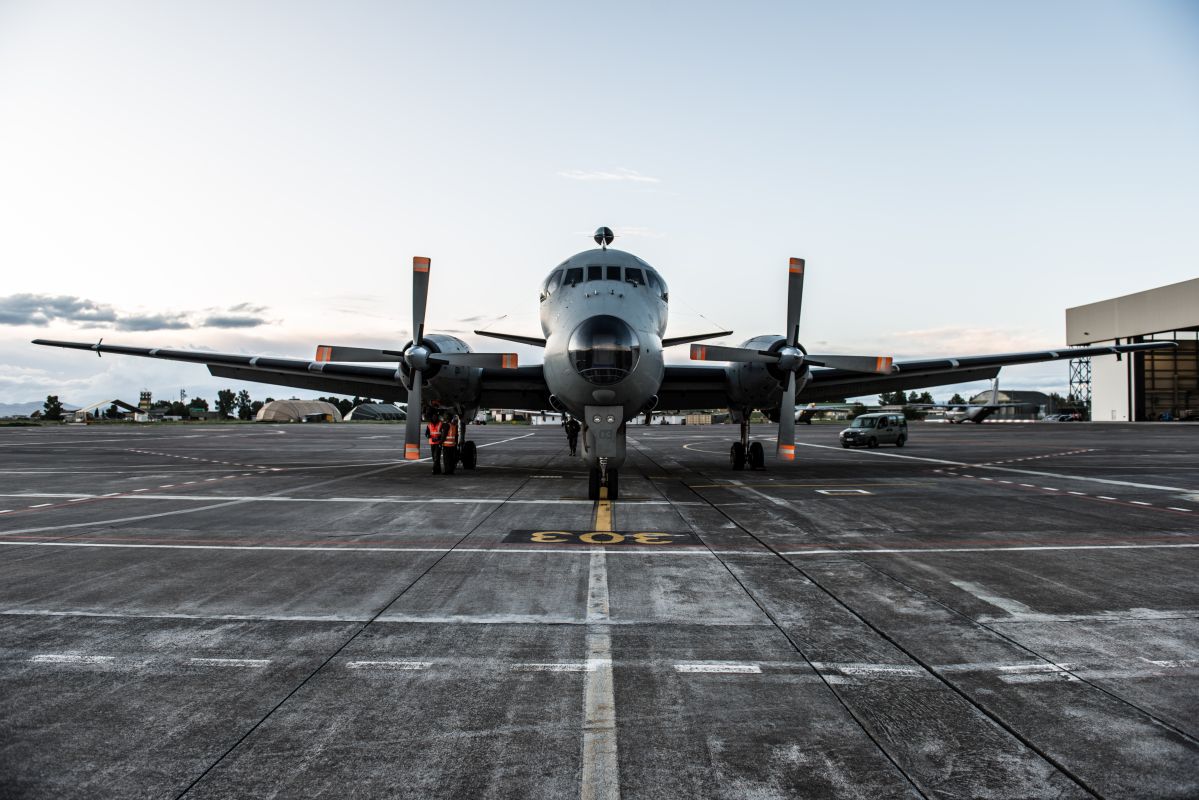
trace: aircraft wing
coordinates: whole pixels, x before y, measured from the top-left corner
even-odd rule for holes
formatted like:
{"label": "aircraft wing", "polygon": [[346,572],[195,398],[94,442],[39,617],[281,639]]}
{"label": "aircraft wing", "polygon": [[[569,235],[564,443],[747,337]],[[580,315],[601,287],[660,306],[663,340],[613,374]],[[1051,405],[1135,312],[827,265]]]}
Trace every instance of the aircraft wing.
{"label": "aircraft wing", "polygon": [[1062,349],[894,362],[892,374],[884,375],[833,369],[812,370],[812,378],[801,394],[800,400],[811,401],[923,388],[995,378],[1003,366],[1071,359],[1176,347],[1174,342],[1145,342],[1135,344]]}
{"label": "aircraft wing", "polygon": [[[134,347],[37,339],[34,344],[106,353],[204,364],[215,377],[292,387],[339,394],[366,396],[389,402],[407,402],[407,391],[400,381],[398,368],[200,351]],[[550,408],[541,365],[511,369],[483,369],[481,406],[492,407]]]}

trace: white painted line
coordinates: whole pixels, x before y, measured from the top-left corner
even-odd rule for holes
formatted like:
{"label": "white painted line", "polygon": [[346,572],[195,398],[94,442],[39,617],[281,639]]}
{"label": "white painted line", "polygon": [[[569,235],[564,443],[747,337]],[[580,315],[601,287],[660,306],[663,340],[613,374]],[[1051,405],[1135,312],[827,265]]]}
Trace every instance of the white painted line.
{"label": "white painted line", "polygon": [[868,495],[872,495],[872,492],[862,489],[818,489],[814,492],[824,495],[831,496],[845,496]]}
{"label": "white painted line", "polygon": [[589,662],[569,663],[518,663],[511,666],[511,671],[528,672],[593,672],[600,666],[598,659]]}
{"label": "white painted line", "polygon": [[192,485],[197,483],[197,481],[193,481],[187,481],[183,484],[186,485]]}
{"label": "white painted line", "polygon": [[[85,497],[83,498],[75,498],[67,501],[71,503],[77,502],[80,502],[94,498]],[[143,490],[138,490],[141,491]]]}
{"label": "white painted line", "polygon": [[111,492],[102,495],[100,496],[107,497],[111,497],[116,496],[120,494],[120,492]]}
{"label": "white painted line", "polygon": [[189,659],[189,663],[197,665],[215,666],[244,667],[258,668],[267,666],[271,663],[271,659],[252,659],[230,658],[208,658],[194,657]]}
{"label": "white painted line", "polygon": [[1069,491],[1068,494],[1069,494],[1077,496],[1087,496],[1085,493],[1076,491]]}
{"label": "white painted line", "polygon": [[1153,504],[1148,502],[1132,500],[1131,503],[1133,504],[1145,506],[1150,506]]}
{"label": "white painted line", "polygon": [[843,555],[865,556],[880,554],[953,553],[958,552],[1011,552],[1067,550],[1105,550],[1199,548],[1199,543],[1188,544],[1138,544],[1116,545],[1046,545],[1024,546],[916,548],[841,549],[831,549],[800,551],[782,551],[779,555],[790,556]]}
{"label": "white painted line", "polygon": [[1051,487],[1039,487],[1043,489],[1043,490],[1057,492],[1061,490]]}
{"label": "white painted line", "polygon": [[998,482],[1003,484],[1007,484],[1009,485],[1013,483],[1012,481],[999,479]]}
{"label": "white painted line", "polygon": [[46,507],[52,505],[52,503],[41,503],[39,504],[35,504],[28,507],[30,508],[37,508]]}
{"label": "white painted line", "polygon": [[[855,450],[855,454],[863,454],[867,456],[905,459],[968,468],[979,468],[1011,473],[1069,480],[1174,492],[1196,492],[1194,488],[1178,487],[1075,475],[1012,468],[995,466],[991,464],[973,464],[950,460],[897,454],[892,452],[882,452],[875,450]],[[831,450],[837,452],[843,452],[843,447],[797,442],[797,445]]]}
{"label": "white painted line", "polygon": [[674,664],[674,668],[677,672],[684,673],[745,674],[761,674],[761,669],[759,665],[746,663],[678,663]]}
{"label": "white painted line", "polygon": [[994,481],[995,479],[988,477],[982,477],[978,478],[983,481]]}
{"label": "white painted line", "polygon": [[1025,483],[1020,483],[1019,486],[1027,488],[1035,488],[1033,484]]}
{"label": "white painted line", "polygon": [[352,661],[347,663],[346,667],[350,669],[374,669],[397,670],[424,670],[430,668],[434,662],[424,661],[399,661],[380,660],[376,661]]}
{"label": "white painted line", "polygon": [[1033,612],[1034,610],[1026,605],[1014,600],[997,595],[991,592],[985,587],[969,581],[950,580],[951,584],[988,604],[1007,612],[1016,614]]}
{"label": "white painted line", "polygon": [[[80,541],[17,541],[0,538],[0,546],[91,547],[138,549],[190,550],[283,551],[297,553],[352,553],[375,552],[406,553],[489,553],[509,555],[552,555],[576,557],[591,555],[591,550],[578,547],[527,548],[510,546],[465,548],[448,545],[444,547],[413,547],[391,546],[366,547],[346,546],[204,545],[116,543]],[[721,550],[711,551],[705,548],[654,550],[617,547],[606,552],[613,555],[648,556],[665,555],[714,558],[718,555],[737,555],[770,557],[774,554],[766,550]],[[1161,545],[1169,547],[1191,545]]]}
{"label": "white painted line", "polygon": [[607,627],[610,611],[605,550],[594,549],[590,556],[587,610],[587,633],[588,664],[595,667],[585,672],[582,765],[580,800],[620,800],[617,743],[616,713],[611,660],[611,642]]}
{"label": "white painted line", "polygon": [[1192,510],[1188,508],[1172,507],[1166,507],[1170,510],[1185,512],[1189,512]]}
{"label": "white painted line", "polygon": [[1117,500],[1117,498],[1108,496],[1097,496],[1099,500],[1100,499],[1104,500],[1113,501]]}
{"label": "white painted line", "polygon": [[10,513],[11,511],[11,509],[0,509],[0,514],[6,513]]}
{"label": "white painted line", "polygon": [[176,485],[174,484],[167,484],[163,485],[161,485],[157,488],[172,488]]}
{"label": "white painted line", "polygon": [[143,492],[148,491],[148,488],[141,488],[133,490],[135,492]]}
{"label": "white painted line", "polygon": [[34,663],[49,663],[53,664],[66,663],[89,664],[107,664],[115,661],[115,657],[109,656],[92,656],[68,654],[48,654],[31,657],[30,661]]}

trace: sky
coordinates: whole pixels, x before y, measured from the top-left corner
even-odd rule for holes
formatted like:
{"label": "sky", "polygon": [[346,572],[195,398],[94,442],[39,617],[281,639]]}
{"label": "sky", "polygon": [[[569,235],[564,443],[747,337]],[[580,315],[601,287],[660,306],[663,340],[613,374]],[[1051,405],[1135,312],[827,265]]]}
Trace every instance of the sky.
{"label": "sky", "polygon": [[[784,329],[787,258],[807,259],[801,341],[811,350],[904,358],[1016,351],[1063,346],[1066,308],[1199,276],[1199,9],[1195,2],[827,3],[540,3],[0,1],[0,404],[40,400],[50,393],[77,405],[151,389],[157,398],[248,388],[253,396],[315,396],[311,392],[216,380],[199,366],[34,347],[31,338],[47,338],[309,357],[318,343],[396,348],[411,326],[411,256],[433,258],[428,330],[459,334],[479,350],[518,349],[523,364],[539,361],[538,350],[489,343],[468,333],[478,326],[537,336],[537,287],[554,265],[591,244],[591,231],[604,224],[616,230],[617,246],[649,260],[671,284],[671,336],[731,328],[730,344]],[[1000,387],[1066,391],[1065,364],[1004,368]],[[932,390],[938,400],[984,388],[977,384]]]}

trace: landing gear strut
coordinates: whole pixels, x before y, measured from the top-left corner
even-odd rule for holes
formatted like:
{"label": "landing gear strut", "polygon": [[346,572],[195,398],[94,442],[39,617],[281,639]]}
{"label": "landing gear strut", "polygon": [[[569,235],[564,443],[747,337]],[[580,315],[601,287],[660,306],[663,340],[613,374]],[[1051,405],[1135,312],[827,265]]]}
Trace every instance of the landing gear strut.
{"label": "landing gear strut", "polygon": [[738,471],[744,469],[748,463],[749,468],[753,470],[764,469],[764,448],[760,442],[749,442],[750,427],[749,416],[750,412],[746,411],[742,416],[740,427],[740,441],[734,442],[730,451],[731,468]]}
{"label": "landing gear strut", "polygon": [[618,499],[619,493],[619,471],[614,468],[607,468],[606,459],[602,458],[600,466],[590,468],[589,476],[589,500],[601,500],[601,487],[607,487],[607,499],[612,500]]}

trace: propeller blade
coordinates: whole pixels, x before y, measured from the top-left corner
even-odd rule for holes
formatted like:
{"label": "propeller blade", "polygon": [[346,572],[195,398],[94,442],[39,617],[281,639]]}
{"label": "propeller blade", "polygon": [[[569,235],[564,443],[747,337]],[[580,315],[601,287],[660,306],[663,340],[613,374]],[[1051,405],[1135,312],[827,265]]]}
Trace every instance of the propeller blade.
{"label": "propeller blade", "polygon": [[793,347],[798,346],[798,333],[802,303],[803,284],[805,263],[804,259],[798,258],[790,258],[789,271],[787,306],[787,324],[786,333],[787,343]]}
{"label": "propeller blade", "polygon": [[692,344],[690,351],[690,360],[725,361],[760,363],[775,363],[779,360],[777,356],[767,352],[749,349],[714,345],[706,345]]}
{"label": "propeller blade", "polygon": [[681,344],[685,344],[712,338],[718,338],[732,335],[734,331],[717,331],[705,334],[700,334],[676,337],[667,337],[662,340],[662,347],[665,348]]}
{"label": "propeller blade", "polygon": [[439,363],[459,366],[512,369],[518,367],[518,356],[514,353],[437,353],[432,355],[428,359],[430,363]]}
{"label": "propeller blade", "polygon": [[429,282],[429,274],[431,261],[428,257],[413,257],[413,324],[412,329],[413,343],[418,344],[422,341],[424,328]]}
{"label": "propeller blade", "polygon": [[341,346],[319,345],[316,349],[315,361],[320,362],[399,362],[402,358],[402,352],[378,349]]}
{"label": "propeller blade", "polygon": [[779,426],[776,453],[784,460],[792,461],[795,457],[795,411],[796,377],[794,372],[789,372],[787,384],[779,411]]}
{"label": "propeller blade", "polygon": [[893,357],[873,356],[830,355],[820,354],[810,354],[805,357],[806,362],[813,365],[858,372],[888,374],[892,372]]}
{"label": "propeller blade", "polygon": [[405,431],[405,443],[404,456],[405,460],[417,460],[421,459],[420,450],[420,440],[423,411],[421,403],[421,395],[423,379],[423,373],[419,370],[412,370],[412,387],[408,393],[408,410]]}

